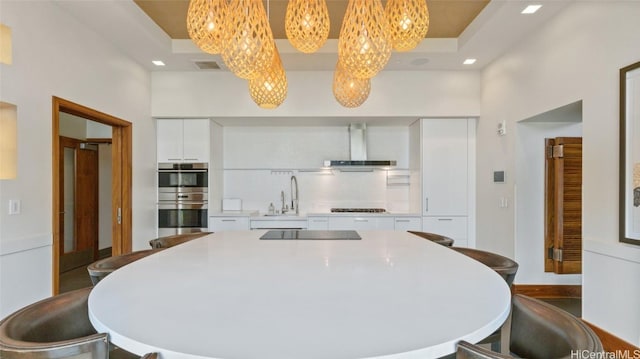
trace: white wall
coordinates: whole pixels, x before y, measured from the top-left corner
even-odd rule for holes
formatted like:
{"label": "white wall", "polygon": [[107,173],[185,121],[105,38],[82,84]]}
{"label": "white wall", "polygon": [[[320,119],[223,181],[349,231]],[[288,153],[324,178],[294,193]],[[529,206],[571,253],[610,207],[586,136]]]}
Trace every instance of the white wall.
{"label": "white wall", "polygon": [[[640,22],[636,20],[640,10],[640,1],[577,1],[570,5],[538,31],[485,69],[482,76],[482,116],[478,129],[478,211],[477,246],[513,257],[514,248],[521,239],[515,237],[515,214],[513,210],[497,211],[497,200],[502,196],[514,201],[514,176],[507,177],[507,185],[494,185],[489,174],[495,168],[501,168],[512,174],[516,169],[516,136],[510,135],[497,139],[495,133],[497,122],[505,120],[509,128],[515,128],[515,122],[582,99],[583,103],[583,236],[586,251],[591,242],[598,243],[592,250],[599,253],[604,247],[631,253],[640,252],[640,247],[622,244],[618,240],[618,74],[620,68],[640,60],[637,47],[628,45],[640,43]],[[636,345],[640,344],[640,333],[637,326],[629,331],[618,316],[607,315],[613,308],[635,323],[640,321],[640,306],[623,298],[639,298],[640,292],[637,286],[627,285],[622,293],[614,295],[608,290],[615,272],[637,283],[638,277],[628,278],[629,265],[636,274],[638,264],[604,255],[583,255],[583,318]],[[612,274],[606,277],[590,276],[600,270]]]}
{"label": "white wall", "polygon": [[242,80],[227,72],[196,71],[194,72],[153,72],[152,77],[152,113],[154,117],[301,117],[299,121],[305,121],[304,117],[333,116],[376,117],[384,116],[397,117],[405,116],[428,117],[466,117],[480,115],[480,74],[476,71],[433,71],[417,72],[383,71],[372,80],[372,91],[367,101],[360,107],[353,109],[345,108],[338,104],[332,93],[333,71],[319,72],[291,71],[287,73],[288,85],[288,97],[280,107],[268,111],[261,109],[251,100],[246,80]]}
{"label": "white wall", "polygon": [[0,65],[0,100],[17,105],[18,121],[18,179],[0,181],[0,208],[7,208],[8,199],[20,199],[22,204],[22,214],[9,216],[5,210],[0,211],[0,306],[0,318],[24,305],[52,294],[51,252],[52,232],[52,171],[51,150],[52,96],[57,96],[133,122],[133,231],[134,249],[148,248],[147,240],[154,237],[155,219],[155,189],[154,164],[155,152],[155,138],[150,112],[150,75],[142,67],[126,58],[112,46],[62,10],[55,2],[3,1],[0,22],[12,28],[13,44],[13,65]]}

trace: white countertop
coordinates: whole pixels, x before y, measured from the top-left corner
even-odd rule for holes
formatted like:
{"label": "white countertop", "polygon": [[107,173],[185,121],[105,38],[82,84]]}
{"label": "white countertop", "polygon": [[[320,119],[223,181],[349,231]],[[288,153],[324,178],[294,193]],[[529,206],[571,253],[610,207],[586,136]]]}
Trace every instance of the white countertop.
{"label": "white countertop", "polygon": [[489,268],[448,248],[404,232],[384,231],[358,231],[363,240],[258,240],[265,231],[232,231],[212,234],[163,251],[135,262],[112,273],[95,286],[89,298],[89,316],[98,332],[108,332],[114,344],[139,355],[149,352],[160,352],[160,359],[187,358],[332,358],[436,358],[453,352],[459,339],[476,342],[490,334],[502,324],[509,312],[510,292],[504,280]]}

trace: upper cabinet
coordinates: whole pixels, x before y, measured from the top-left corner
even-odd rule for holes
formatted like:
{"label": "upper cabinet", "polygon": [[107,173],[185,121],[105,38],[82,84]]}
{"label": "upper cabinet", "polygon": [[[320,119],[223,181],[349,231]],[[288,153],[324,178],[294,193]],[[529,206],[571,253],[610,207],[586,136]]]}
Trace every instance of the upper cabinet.
{"label": "upper cabinet", "polygon": [[422,120],[422,168],[423,200],[422,207],[424,216],[464,216],[468,215],[470,182],[469,139],[470,130],[476,131],[474,119],[428,119]]}
{"label": "upper cabinet", "polygon": [[207,119],[157,119],[157,162],[209,162],[210,156],[210,121]]}

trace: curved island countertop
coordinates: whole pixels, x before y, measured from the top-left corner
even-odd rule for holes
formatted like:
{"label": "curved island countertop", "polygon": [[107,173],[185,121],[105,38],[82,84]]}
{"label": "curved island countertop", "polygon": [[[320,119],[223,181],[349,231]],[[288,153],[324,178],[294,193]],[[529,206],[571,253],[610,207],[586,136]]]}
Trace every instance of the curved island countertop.
{"label": "curved island countertop", "polygon": [[454,251],[405,232],[385,231],[357,231],[362,240],[259,240],[266,231],[239,231],[215,233],[160,252],[119,269],[102,280],[93,290],[89,299],[89,316],[98,332],[108,332],[114,344],[139,355],[149,352],[159,352],[161,359],[188,358],[435,358],[454,352],[458,340],[476,342],[489,335],[503,323],[509,314],[510,292],[504,280],[489,268]]}

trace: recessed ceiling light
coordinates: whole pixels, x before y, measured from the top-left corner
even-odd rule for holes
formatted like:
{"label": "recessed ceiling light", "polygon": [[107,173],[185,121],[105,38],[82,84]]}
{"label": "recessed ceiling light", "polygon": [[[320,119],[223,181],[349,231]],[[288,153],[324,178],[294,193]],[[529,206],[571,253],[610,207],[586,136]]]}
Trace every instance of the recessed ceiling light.
{"label": "recessed ceiling light", "polygon": [[474,58],[469,58],[465,60],[464,60],[463,64],[466,65],[471,65],[475,63],[476,61],[476,59]]}
{"label": "recessed ceiling light", "polygon": [[522,10],[521,14],[532,14],[538,11],[542,6],[543,5],[529,5],[523,10]]}
{"label": "recessed ceiling light", "polygon": [[152,63],[157,66],[165,66],[165,63],[163,61],[159,60],[153,60]]}

